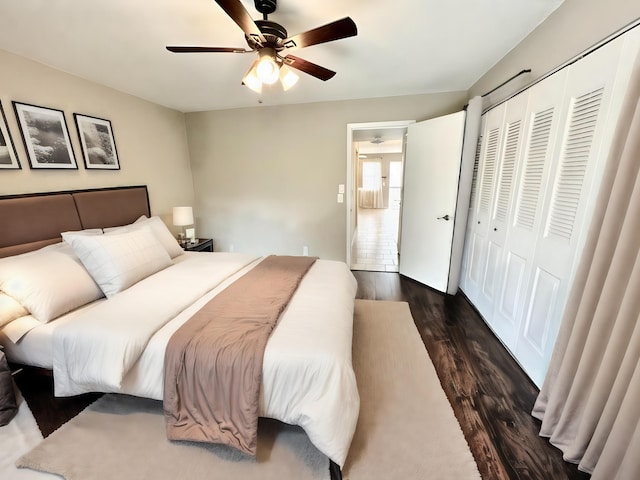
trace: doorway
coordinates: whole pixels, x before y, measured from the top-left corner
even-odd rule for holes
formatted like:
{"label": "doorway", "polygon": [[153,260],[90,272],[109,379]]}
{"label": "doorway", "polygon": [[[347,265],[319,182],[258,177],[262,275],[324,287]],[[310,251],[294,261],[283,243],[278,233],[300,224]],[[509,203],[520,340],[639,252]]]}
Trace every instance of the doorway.
{"label": "doorway", "polygon": [[347,242],[347,262],[352,270],[361,270],[387,272],[398,272],[400,239],[404,157],[407,126],[414,121],[380,122],[348,125],[348,186],[347,207],[348,211]]}

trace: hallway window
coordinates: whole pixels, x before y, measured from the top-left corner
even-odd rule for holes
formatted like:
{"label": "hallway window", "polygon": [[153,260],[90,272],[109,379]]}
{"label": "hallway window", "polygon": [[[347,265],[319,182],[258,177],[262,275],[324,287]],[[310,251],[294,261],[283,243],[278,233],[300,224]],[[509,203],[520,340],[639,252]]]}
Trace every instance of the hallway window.
{"label": "hallway window", "polygon": [[389,208],[396,209],[400,209],[401,197],[401,192],[403,180],[403,174],[402,161],[391,161],[389,165]]}
{"label": "hallway window", "polygon": [[382,188],[381,179],[381,166],[380,162],[365,161],[363,164],[363,168],[362,172],[363,178],[363,188],[366,190],[377,190]]}
{"label": "hallway window", "polygon": [[398,188],[402,187],[403,176],[402,161],[391,161],[389,165],[390,169],[389,184],[390,188]]}

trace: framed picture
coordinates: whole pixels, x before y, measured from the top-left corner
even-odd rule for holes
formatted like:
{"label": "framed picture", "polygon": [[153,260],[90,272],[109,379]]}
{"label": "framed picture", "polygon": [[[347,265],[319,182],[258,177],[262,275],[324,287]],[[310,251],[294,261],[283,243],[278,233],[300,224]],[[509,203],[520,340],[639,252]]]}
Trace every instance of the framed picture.
{"label": "framed picture", "polygon": [[14,108],[29,160],[31,169],[78,169],[72,148],[64,114],[61,110],[47,108],[13,101]]}
{"label": "framed picture", "polygon": [[75,120],[81,145],[85,166],[88,169],[109,169],[116,170],[120,169],[115,142],[110,121],[94,117],[74,113]]}
{"label": "framed picture", "polygon": [[19,169],[21,168],[13,142],[11,137],[3,107],[0,101],[0,169]]}

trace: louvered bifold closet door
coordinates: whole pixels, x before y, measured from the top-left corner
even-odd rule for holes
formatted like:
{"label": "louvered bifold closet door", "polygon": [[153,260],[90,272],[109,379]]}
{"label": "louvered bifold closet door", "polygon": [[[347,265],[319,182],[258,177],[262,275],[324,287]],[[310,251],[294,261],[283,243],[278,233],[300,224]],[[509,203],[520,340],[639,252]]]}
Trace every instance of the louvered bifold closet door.
{"label": "louvered bifold closet door", "polygon": [[516,168],[513,193],[509,200],[511,208],[507,224],[503,226],[507,231],[503,249],[502,280],[490,324],[502,341],[513,353],[517,344],[524,311],[525,295],[531,274],[536,242],[541,223],[543,202],[550,174],[551,155],[557,129],[567,74],[566,69],[528,89],[527,111],[523,117],[522,141]]}
{"label": "louvered bifold closet door", "polygon": [[488,261],[488,235],[497,176],[499,169],[500,149],[502,137],[502,131],[506,107],[504,103],[486,114],[484,120],[483,142],[476,184],[476,197],[473,201],[474,207],[472,228],[465,248],[469,250],[467,271],[462,273],[465,278],[465,293],[474,304],[480,313],[486,318],[493,309],[493,299],[483,291],[486,285]]}
{"label": "louvered bifold closet door", "polygon": [[[588,212],[592,210],[597,193],[602,170],[606,161],[613,128],[619,113],[619,101],[611,108],[613,98],[620,98],[624,92],[616,78],[623,45],[621,38],[601,48],[568,68],[557,133],[549,166],[549,178],[542,177],[547,190],[538,196],[537,201],[542,201],[541,215],[533,217],[533,229],[538,231],[531,267],[527,269],[526,291],[521,323],[514,354],[527,373],[538,386],[542,384],[561,320],[569,289],[589,223]],[[531,223],[524,208],[514,223],[522,228]],[[521,200],[528,199],[529,195],[523,193]],[[514,249],[518,239],[514,236]]]}
{"label": "louvered bifold closet door", "polygon": [[511,315],[500,314],[507,304],[507,312],[512,308],[505,296],[510,294],[513,279],[509,278],[507,268],[510,257],[504,249],[509,233],[513,211],[516,181],[522,167],[521,156],[523,141],[523,133],[526,122],[530,91],[526,90],[507,102],[502,129],[503,133],[499,150],[499,158],[496,179],[496,186],[491,208],[491,215],[487,238],[487,251],[486,268],[482,292],[486,300],[492,303],[493,311],[484,319],[510,350],[515,346],[514,330]]}
{"label": "louvered bifold closet door", "polygon": [[477,291],[476,285],[469,281],[469,269],[472,253],[471,247],[473,234],[473,227],[476,223],[476,207],[478,199],[479,167],[483,145],[485,121],[486,116],[482,116],[476,148],[470,193],[470,199],[469,210],[467,220],[467,227],[465,233],[465,239],[463,255],[463,260],[461,268],[460,286],[464,292],[469,295],[470,290],[473,297],[475,294],[474,287]]}

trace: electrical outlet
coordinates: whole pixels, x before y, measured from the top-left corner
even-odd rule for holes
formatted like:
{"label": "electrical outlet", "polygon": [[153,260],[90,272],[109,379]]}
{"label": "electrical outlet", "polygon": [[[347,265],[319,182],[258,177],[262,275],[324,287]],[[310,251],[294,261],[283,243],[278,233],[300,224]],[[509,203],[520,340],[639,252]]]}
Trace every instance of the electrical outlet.
{"label": "electrical outlet", "polygon": [[337,203],[343,203],[344,201],[344,194],[342,193],[338,193],[337,196]]}
{"label": "electrical outlet", "polygon": [[304,245],[306,246],[303,246],[303,256],[307,256],[309,255],[308,246]]}

